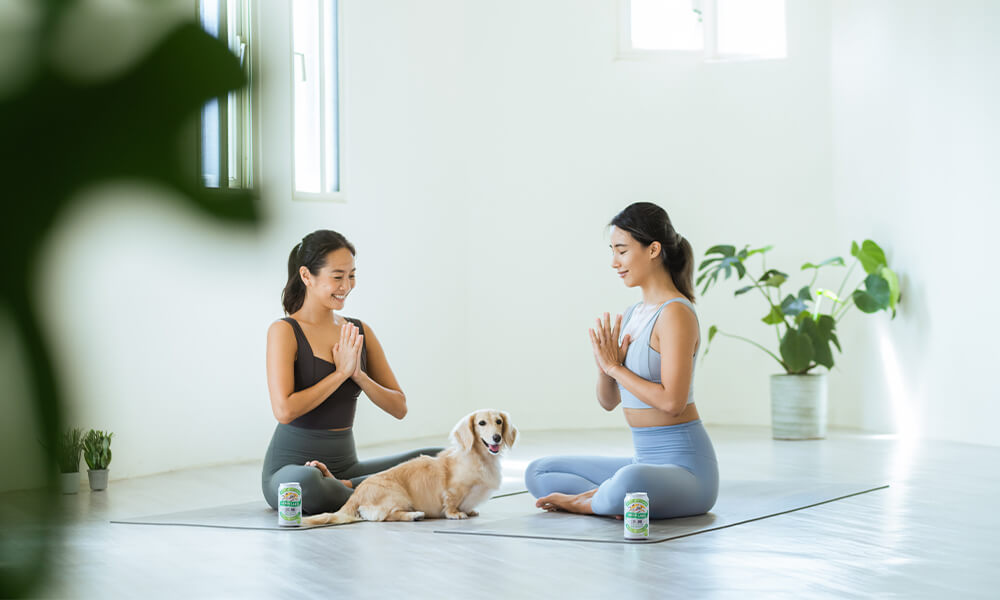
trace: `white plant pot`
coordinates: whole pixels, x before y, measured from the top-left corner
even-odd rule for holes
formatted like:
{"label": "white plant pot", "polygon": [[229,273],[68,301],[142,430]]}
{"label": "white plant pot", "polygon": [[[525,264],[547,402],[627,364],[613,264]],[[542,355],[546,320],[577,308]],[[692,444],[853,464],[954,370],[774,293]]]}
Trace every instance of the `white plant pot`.
{"label": "white plant pot", "polygon": [[107,488],[108,476],[108,469],[102,469],[100,470],[88,470],[88,475],[91,491],[100,491]]}
{"label": "white plant pot", "polygon": [[811,374],[799,375],[777,374],[770,377],[770,389],[772,416],[772,438],[780,440],[804,440],[825,438],[827,423],[827,374]]}
{"label": "white plant pot", "polygon": [[69,473],[60,473],[60,485],[62,494],[78,494],[80,483],[80,471]]}

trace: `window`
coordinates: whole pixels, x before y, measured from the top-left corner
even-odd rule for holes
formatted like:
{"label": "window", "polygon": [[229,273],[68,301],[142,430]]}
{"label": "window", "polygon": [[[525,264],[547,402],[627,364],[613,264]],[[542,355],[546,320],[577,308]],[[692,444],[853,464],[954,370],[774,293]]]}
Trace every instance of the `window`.
{"label": "window", "polygon": [[785,0],[620,0],[619,57],[640,58],[682,53],[700,54],[706,61],[727,60],[784,58],[786,54],[785,13]]}
{"label": "window", "polygon": [[318,198],[329,197],[341,191],[339,67],[338,0],[296,0],[290,3],[292,17],[293,152],[293,184],[295,196],[299,198]]}
{"label": "window", "polygon": [[[209,188],[227,189],[252,188],[251,149],[252,145],[251,100],[250,83],[242,89],[230,92],[226,96],[210,100],[203,106],[200,122],[199,149],[199,162],[202,184]],[[201,26],[210,34],[226,42],[228,47],[238,56],[249,83],[250,79],[250,27],[249,0],[198,0],[198,16]]]}

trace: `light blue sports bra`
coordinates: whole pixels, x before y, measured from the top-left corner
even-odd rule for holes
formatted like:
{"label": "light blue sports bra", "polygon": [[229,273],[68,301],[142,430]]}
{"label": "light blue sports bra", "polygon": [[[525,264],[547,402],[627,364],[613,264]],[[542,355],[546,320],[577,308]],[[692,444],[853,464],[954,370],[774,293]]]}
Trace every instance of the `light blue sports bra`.
{"label": "light blue sports bra", "polygon": [[[649,321],[636,335],[629,346],[624,363],[625,367],[644,379],[661,384],[660,370],[661,366],[661,354],[650,347],[650,338],[654,325],[665,306],[674,302],[680,302],[686,306],[694,313],[697,321],[697,314],[691,302],[685,298],[676,298],[666,302],[660,306]],[[623,408],[642,409],[649,409],[653,408],[639,399],[620,384],[618,385]],[[688,395],[687,404],[694,403],[693,389],[695,361],[700,344],[700,334],[692,362],[692,372]],[[628,308],[623,318],[622,325],[623,330],[639,303]]]}

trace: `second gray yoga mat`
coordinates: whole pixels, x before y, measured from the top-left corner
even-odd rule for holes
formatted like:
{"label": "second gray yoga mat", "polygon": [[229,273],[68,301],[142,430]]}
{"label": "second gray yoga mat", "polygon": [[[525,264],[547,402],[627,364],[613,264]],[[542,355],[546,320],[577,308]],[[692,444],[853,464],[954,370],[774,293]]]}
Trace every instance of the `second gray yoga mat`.
{"label": "second gray yoga mat", "polygon": [[[886,488],[887,485],[841,484],[817,484],[783,481],[729,481],[720,483],[719,499],[710,513],[698,516],[650,521],[650,538],[641,541],[623,540],[623,521],[612,518],[575,515],[561,512],[551,513],[541,511],[498,521],[478,523],[474,520],[458,522],[442,522],[442,526],[435,529],[435,533],[614,543],[656,543],[715,530],[811,507]],[[485,514],[489,511],[487,505],[480,510]]]}

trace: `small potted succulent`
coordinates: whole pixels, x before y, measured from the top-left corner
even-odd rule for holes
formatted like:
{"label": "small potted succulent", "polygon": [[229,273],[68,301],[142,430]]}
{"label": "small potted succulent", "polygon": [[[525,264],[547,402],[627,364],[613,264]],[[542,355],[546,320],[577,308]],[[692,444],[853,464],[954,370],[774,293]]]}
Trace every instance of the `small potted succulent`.
{"label": "small potted succulent", "polygon": [[84,457],[89,467],[88,474],[91,490],[98,491],[106,489],[108,478],[108,467],[112,457],[110,446],[113,433],[90,429],[84,438],[83,443]]}
{"label": "small potted succulent", "polygon": [[[834,366],[833,346],[842,351],[835,328],[853,306],[863,313],[870,314],[886,310],[894,319],[900,296],[898,277],[888,266],[883,250],[873,240],[866,240],[860,245],[852,241],[851,256],[855,258],[836,292],[814,287],[821,270],[846,267],[845,261],[839,255],[817,264],[807,262],[801,266],[801,271],[812,271],[811,281],[793,294],[782,294],[782,286],[789,280],[789,275],[776,269],[767,269],[764,256],[771,246],[750,250],[748,245],[738,252],[732,245],[715,245],[705,253],[709,258],[700,264],[698,281],[703,295],[724,273],[726,280],[735,272],[737,281],[747,277],[750,284],[735,290],[734,296],[756,291],[767,302],[768,312],[760,320],[775,328],[778,354],[748,338],[725,332],[713,325],[709,328],[707,350],[716,334],[745,341],[765,352],[780,364],[785,373],[771,375],[772,436],[776,439],[820,439],[826,436],[827,373],[810,373],[819,366],[829,370]],[[844,291],[855,267],[860,264],[866,275],[845,296]],[[756,255],[760,256],[762,275],[750,274],[745,261]]]}
{"label": "small potted succulent", "polygon": [[56,456],[60,472],[60,486],[63,494],[75,494],[79,491],[80,477],[79,469],[81,453],[83,446],[83,431],[79,428],[65,430],[59,440],[56,450]]}

